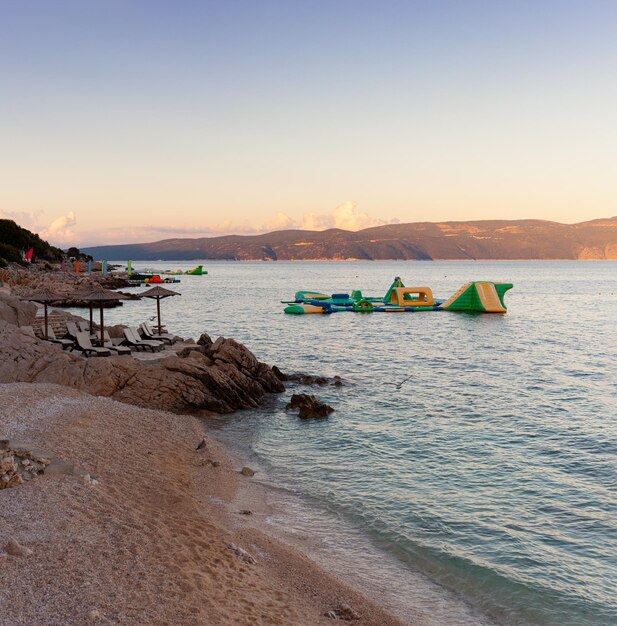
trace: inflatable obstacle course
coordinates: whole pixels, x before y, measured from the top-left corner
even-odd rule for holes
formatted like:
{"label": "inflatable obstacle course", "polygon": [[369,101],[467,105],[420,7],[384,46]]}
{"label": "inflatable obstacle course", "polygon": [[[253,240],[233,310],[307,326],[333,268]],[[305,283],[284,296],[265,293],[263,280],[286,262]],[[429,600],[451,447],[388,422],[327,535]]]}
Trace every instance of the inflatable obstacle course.
{"label": "inflatable obstacle course", "polygon": [[504,313],[507,311],[504,301],[504,293],[514,286],[510,283],[496,283],[483,281],[481,282],[474,282],[465,284],[442,305],[442,309],[450,311],[461,311],[491,313]]}
{"label": "inflatable obstacle course", "polygon": [[390,300],[384,303],[399,306],[417,306],[422,307],[427,306],[434,306],[435,304],[431,288],[425,287],[413,287],[409,288],[403,287],[399,287],[389,290]]}
{"label": "inflatable obstacle course", "polygon": [[338,293],[330,296],[316,291],[298,291],[295,295],[295,300],[282,303],[289,305],[283,311],[288,314],[298,315],[309,314],[326,314],[345,311],[364,313],[386,312],[390,313],[432,311],[443,311],[504,314],[507,310],[504,301],[504,294],[514,286],[510,283],[483,281],[470,282],[463,285],[447,300],[436,300],[430,287],[405,287],[400,278],[396,277],[384,297],[373,297],[363,296],[361,290],[352,291],[351,296],[345,293]]}

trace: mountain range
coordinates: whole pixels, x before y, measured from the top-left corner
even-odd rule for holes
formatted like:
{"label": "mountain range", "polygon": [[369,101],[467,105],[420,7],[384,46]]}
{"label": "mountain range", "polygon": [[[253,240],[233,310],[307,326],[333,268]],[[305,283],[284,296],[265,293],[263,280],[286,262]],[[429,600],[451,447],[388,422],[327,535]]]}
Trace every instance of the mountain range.
{"label": "mountain range", "polygon": [[240,260],[245,261],[264,260],[268,261],[309,260],[472,260],[575,259],[584,260],[617,259],[617,217],[567,224],[541,220],[497,220],[454,222],[425,222],[383,225],[354,232],[340,229],[331,229],[323,231],[285,230],[256,235],[234,235],[213,237],[168,239],[149,243],[98,246],[81,249],[96,259],[119,260]]}

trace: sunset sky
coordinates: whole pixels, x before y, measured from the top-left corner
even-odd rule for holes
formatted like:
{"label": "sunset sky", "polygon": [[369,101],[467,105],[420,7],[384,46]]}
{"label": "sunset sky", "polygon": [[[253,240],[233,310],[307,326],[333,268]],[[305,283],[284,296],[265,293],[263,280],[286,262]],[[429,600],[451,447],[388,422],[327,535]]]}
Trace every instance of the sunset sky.
{"label": "sunset sky", "polygon": [[62,245],[147,241],[179,236],[259,232],[281,228],[358,228],[399,221],[539,218],[568,222],[617,215],[617,2],[593,0],[446,1],[284,0],[0,0],[0,213]]}

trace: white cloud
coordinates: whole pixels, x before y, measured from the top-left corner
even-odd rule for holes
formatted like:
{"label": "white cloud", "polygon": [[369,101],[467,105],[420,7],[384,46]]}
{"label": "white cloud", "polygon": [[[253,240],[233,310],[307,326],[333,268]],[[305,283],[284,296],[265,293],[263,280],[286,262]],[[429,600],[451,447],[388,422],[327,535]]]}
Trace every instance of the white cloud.
{"label": "white cloud", "polygon": [[15,222],[22,227],[35,232],[38,230],[38,225],[40,217],[42,213],[41,211],[28,212],[24,211],[7,211],[0,209],[0,219],[7,219]]}
{"label": "white cloud", "polygon": [[323,214],[309,213],[305,214],[295,227],[305,230],[323,230],[333,228],[355,231],[375,226],[383,225],[390,222],[372,217],[366,213],[359,212],[356,207],[356,203],[352,201],[347,201],[328,213]]}
{"label": "white cloud", "polygon": [[392,223],[399,223],[397,219],[386,220],[373,218],[369,214],[357,211],[356,202],[346,201],[328,213],[321,213],[307,212],[298,219],[294,219],[285,213],[279,211],[273,219],[260,225],[250,225],[245,222],[235,222],[230,220],[211,226],[200,228],[155,227],[152,229],[162,233],[182,235],[195,235],[200,234],[204,236],[215,235],[240,234],[258,234],[287,229],[312,230],[325,230],[333,228],[355,231],[371,227]]}
{"label": "white cloud", "polygon": [[262,227],[262,232],[281,230],[290,229],[295,227],[294,221],[286,214],[281,212],[277,212],[275,219],[268,223]]}
{"label": "white cloud", "polygon": [[307,212],[297,220],[282,212],[278,212],[273,219],[258,225],[252,225],[246,222],[236,222],[229,220],[210,226],[197,227],[189,226],[151,226],[135,228],[128,227],[107,229],[91,233],[81,233],[80,242],[81,247],[102,244],[147,242],[171,238],[189,238],[219,236],[235,234],[240,235],[255,235],[274,231],[294,229],[301,230],[325,230],[333,228],[355,231],[366,228],[400,222],[396,219],[386,220],[374,218],[366,213],[358,211],[354,202],[348,200],[328,213]]}
{"label": "white cloud", "polygon": [[75,212],[71,211],[67,215],[59,217],[54,220],[45,228],[41,223],[41,217],[44,211],[12,211],[0,210],[0,218],[13,220],[20,226],[39,234],[43,239],[48,240],[53,245],[61,246],[74,245],[76,235],[73,229],[77,222]]}
{"label": "white cloud", "polygon": [[67,215],[56,218],[49,226],[40,232],[40,236],[54,245],[60,246],[75,245],[76,235],[73,229],[77,222],[75,212],[71,211]]}

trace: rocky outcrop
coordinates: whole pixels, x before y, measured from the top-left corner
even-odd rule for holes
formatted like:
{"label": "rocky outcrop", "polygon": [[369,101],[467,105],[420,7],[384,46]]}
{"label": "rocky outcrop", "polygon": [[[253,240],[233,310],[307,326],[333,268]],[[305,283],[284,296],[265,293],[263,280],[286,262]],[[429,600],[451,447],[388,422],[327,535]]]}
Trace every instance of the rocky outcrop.
{"label": "rocky outcrop", "polygon": [[30,336],[12,324],[0,321],[0,382],[46,382],[64,385],[100,396],[107,396],[126,403],[180,413],[197,413],[205,411],[227,413],[237,410],[256,407],[265,394],[281,392],[285,389],[269,366],[258,361],[248,349],[234,340],[221,337],[214,342],[205,334],[199,342],[184,352],[173,354],[153,364],[129,358],[115,357],[85,359],[77,354],[59,351],[55,346]]}
{"label": "rocky outcrop", "polygon": [[32,479],[43,473],[51,461],[47,458],[35,456],[30,449],[12,446],[8,440],[0,440],[0,489],[14,487]]}
{"label": "rocky outcrop", "polygon": [[272,369],[277,378],[282,381],[294,382],[308,386],[325,386],[327,385],[339,387],[343,386],[343,381],[341,377],[337,375],[331,378],[323,376],[317,376],[305,374],[285,374],[277,367],[273,365]]}
{"label": "rocky outcrop", "polygon": [[287,410],[299,410],[298,416],[302,419],[324,418],[334,411],[332,407],[318,400],[314,395],[300,394],[294,394],[286,407]]}
{"label": "rocky outcrop", "polygon": [[32,325],[36,317],[37,307],[34,303],[22,301],[18,298],[6,293],[0,292],[0,320],[19,326],[25,326]]}
{"label": "rocky outcrop", "polygon": [[[109,289],[118,289],[130,286],[127,276],[92,274],[79,274],[69,271],[58,271],[44,270],[36,266],[28,268],[13,266],[8,268],[0,270],[0,280],[9,285],[13,296],[24,297],[43,287],[49,289],[58,295],[58,300],[50,303],[52,306],[89,307],[91,303],[83,301],[79,302],[73,299],[76,291],[99,285]],[[104,303],[104,307],[121,306],[118,302]],[[130,294],[131,299],[139,298],[139,294]]]}

